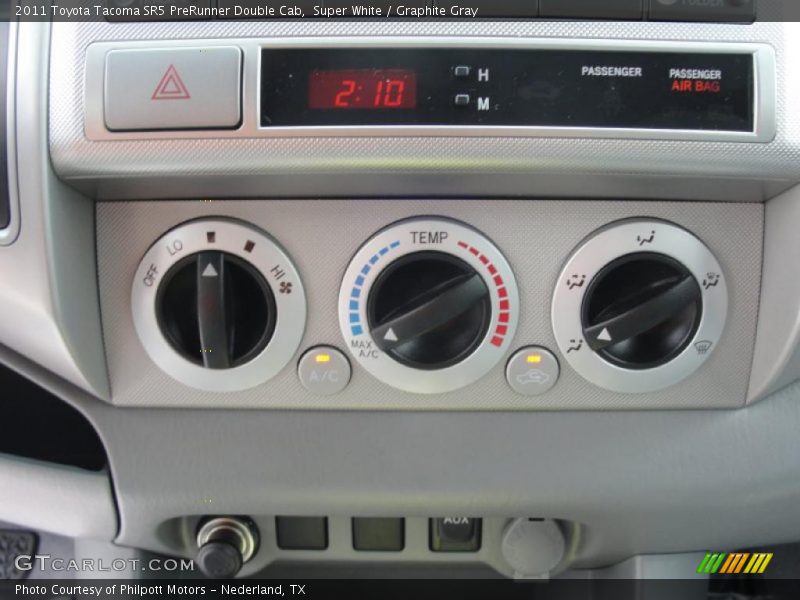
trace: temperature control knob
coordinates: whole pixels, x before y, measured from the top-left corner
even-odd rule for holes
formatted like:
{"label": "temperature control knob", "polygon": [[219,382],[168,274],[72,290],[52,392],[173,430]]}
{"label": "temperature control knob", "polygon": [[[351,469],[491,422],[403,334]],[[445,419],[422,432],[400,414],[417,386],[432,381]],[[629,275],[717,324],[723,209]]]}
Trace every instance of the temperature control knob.
{"label": "temperature control knob", "polygon": [[401,364],[420,369],[440,369],[457,363],[473,352],[485,337],[491,315],[490,291],[483,279],[475,269],[459,258],[440,252],[420,252],[408,255],[390,264],[377,278],[372,287],[367,309],[370,331],[379,348]]}
{"label": "temperature control knob", "polygon": [[385,383],[402,390],[417,393],[440,393],[459,389],[477,380],[498,364],[509,347],[518,322],[519,300],[514,276],[504,257],[491,241],[468,226],[444,218],[419,218],[400,222],[378,233],[359,250],[347,271],[340,293],[340,325],[353,356],[366,370]]}
{"label": "temperature control knob", "polygon": [[149,249],[139,266],[132,289],[132,302],[134,322],[143,346],[155,363],[169,375],[187,385],[207,391],[235,391],[249,388],[268,380],[287,364],[298,347],[305,326],[306,306],[302,283],[293,264],[276,242],[257,228],[233,220],[198,220],[180,226],[167,233]]}

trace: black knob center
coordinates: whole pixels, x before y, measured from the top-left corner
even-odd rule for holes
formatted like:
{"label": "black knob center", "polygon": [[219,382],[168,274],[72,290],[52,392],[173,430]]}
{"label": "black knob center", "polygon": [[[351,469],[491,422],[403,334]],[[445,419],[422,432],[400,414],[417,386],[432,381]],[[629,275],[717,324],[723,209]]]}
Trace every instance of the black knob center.
{"label": "black knob center", "polygon": [[683,264],[667,256],[655,253],[636,253],[619,258],[602,269],[590,284],[583,301],[582,318],[585,339],[590,347],[610,362],[624,368],[639,369],[655,368],[672,360],[686,348],[698,328],[702,314],[702,293],[697,281]]}
{"label": "black knob center", "polygon": [[250,361],[266,347],[273,335],[276,321],[276,310],[274,297],[263,276],[249,263],[231,254],[220,252],[202,252],[188,256],[173,266],[166,274],[158,292],[156,307],[159,324],[170,345],[187,360],[214,370],[232,368]]}
{"label": "black knob center", "polygon": [[240,571],[243,564],[243,559],[241,554],[235,546],[225,541],[213,541],[206,544],[200,548],[195,558],[195,562],[206,577],[214,579],[228,579],[232,578]]}
{"label": "black knob center", "polygon": [[372,337],[382,350],[404,365],[423,370],[443,369],[463,361],[478,347],[486,335],[491,319],[491,302],[488,288],[480,275],[467,263],[452,255],[432,251],[411,254],[401,258],[389,265],[378,277],[372,286],[367,308],[368,321]]}

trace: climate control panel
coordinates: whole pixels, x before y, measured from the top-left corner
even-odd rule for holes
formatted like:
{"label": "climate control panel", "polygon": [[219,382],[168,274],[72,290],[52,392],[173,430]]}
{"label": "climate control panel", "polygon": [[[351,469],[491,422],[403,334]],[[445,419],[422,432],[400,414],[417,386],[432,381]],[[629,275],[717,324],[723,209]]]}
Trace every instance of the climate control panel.
{"label": "climate control panel", "polygon": [[[604,203],[494,201],[493,205],[470,201],[438,201],[436,216],[421,216],[433,203],[412,200],[404,211],[396,204],[362,202],[368,209],[352,215],[334,201],[276,202],[262,215],[264,203],[230,201],[226,217],[197,213],[187,203],[151,204],[162,223],[183,211],[195,218],[174,220],[166,233],[154,220],[138,253],[115,248],[116,236],[99,240],[101,264],[134,261],[125,279],[131,312],[120,316],[104,291],[104,317],[116,401],[122,404],[288,408],[539,410],[599,408],[679,408],[732,406],[743,400],[748,379],[759,287],[747,274],[757,272],[760,248],[725,234],[736,227],[757,241],[760,225],[757,207],[737,206],[751,221],[744,222],[725,206]],[[119,278],[119,270],[101,270],[101,282]],[[124,337],[128,321],[137,341]],[[688,216],[670,219],[679,207]],[[298,237],[298,222],[309,228]],[[129,221],[119,218],[116,231]]]}

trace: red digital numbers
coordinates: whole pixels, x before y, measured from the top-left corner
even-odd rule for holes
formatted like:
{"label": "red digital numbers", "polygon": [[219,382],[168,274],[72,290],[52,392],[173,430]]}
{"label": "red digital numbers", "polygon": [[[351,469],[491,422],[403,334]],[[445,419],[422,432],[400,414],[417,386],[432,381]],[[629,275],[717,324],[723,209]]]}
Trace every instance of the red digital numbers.
{"label": "red digital numbers", "polygon": [[376,91],[374,99],[374,107],[395,108],[402,106],[405,96],[406,83],[404,80],[392,79],[388,79],[379,81],[376,87]]}
{"label": "red digital numbers", "polygon": [[341,83],[344,89],[335,95],[334,107],[341,108],[345,108],[350,106],[352,96],[357,88],[357,82],[354,80],[342,80]]}
{"label": "red digital numbers", "polygon": [[312,71],[309,81],[309,109],[408,109],[416,107],[416,75],[413,71],[401,69],[365,69],[361,70]]}

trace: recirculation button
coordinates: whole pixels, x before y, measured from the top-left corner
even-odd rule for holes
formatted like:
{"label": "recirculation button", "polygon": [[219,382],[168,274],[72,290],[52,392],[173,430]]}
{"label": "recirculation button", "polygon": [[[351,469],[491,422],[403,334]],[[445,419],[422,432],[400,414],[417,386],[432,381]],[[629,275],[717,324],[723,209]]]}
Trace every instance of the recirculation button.
{"label": "recirculation button", "polygon": [[511,388],[517,393],[528,396],[535,396],[543,394],[553,388],[558,380],[560,372],[558,360],[550,351],[545,348],[537,346],[530,346],[518,350],[509,361],[506,368],[506,377]]}

